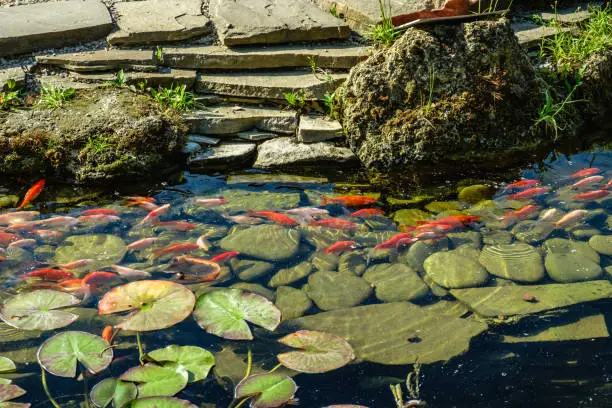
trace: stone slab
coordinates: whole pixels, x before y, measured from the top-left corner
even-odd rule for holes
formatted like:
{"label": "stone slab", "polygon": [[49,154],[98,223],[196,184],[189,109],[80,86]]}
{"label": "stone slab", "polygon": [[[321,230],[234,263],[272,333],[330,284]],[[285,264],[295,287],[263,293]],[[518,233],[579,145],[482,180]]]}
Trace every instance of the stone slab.
{"label": "stone slab", "polygon": [[200,144],[209,145],[211,146],[219,144],[220,140],[220,139],[200,135],[196,135],[190,134],[192,135],[187,135],[187,141],[192,142]]}
{"label": "stone slab", "polygon": [[309,1],[303,0],[211,0],[210,10],[221,41],[228,46],[256,44],[265,44],[328,40],[333,39],[345,39],[349,37],[350,31],[348,24],[317,7]]}
{"label": "stone slab", "polygon": [[513,24],[512,27],[519,42],[524,48],[532,48],[539,47],[543,39],[553,37],[558,31],[566,32],[570,30],[570,28],[564,27],[552,27],[544,26],[528,23],[519,23],[517,24]]}
{"label": "stone slab", "polygon": [[50,2],[4,8],[0,8],[0,57],[26,53],[36,50],[61,47],[102,38],[112,30],[113,25],[112,20],[107,8],[100,0],[70,0],[68,1]]}
{"label": "stone slab", "polygon": [[237,136],[241,139],[257,142],[271,139],[281,136],[279,134],[271,132],[264,132],[256,130],[250,130],[252,131],[239,132]]}
{"label": "stone slab", "polygon": [[326,117],[307,115],[301,115],[297,136],[298,136],[298,141],[304,143],[311,143],[325,141],[344,137],[343,132],[342,134],[343,129],[340,123],[336,120],[332,120]]}
{"label": "stone slab", "polygon": [[348,74],[333,74],[331,83],[317,78],[309,71],[274,71],[276,72],[253,73],[218,73],[201,75],[197,82],[196,88],[197,92],[208,94],[214,94],[228,97],[241,98],[270,99],[284,101],[286,93],[302,93],[305,100],[315,100],[322,99],[326,92],[331,92],[347,78]]}
{"label": "stone slab", "polygon": [[372,48],[352,45],[276,45],[278,46],[229,48],[221,46],[202,46],[171,48],[163,48],[163,64],[169,66],[180,68],[205,69],[225,69],[229,70],[242,69],[266,69],[296,67],[310,67],[309,59],[314,58],[318,67],[326,69],[350,69],[361,60],[367,58]]}
{"label": "stone slab", "polygon": [[25,84],[25,71],[19,67],[9,68],[0,71],[0,91],[8,91],[8,80],[14,80],[16,88],[22,88]]}
{"label": "stone slab", "polygon": [[227,135],[255,129],[277,133],[294,134],[297,128],[298,122],[297,113],[293,111],[270,108],[251,107],[245,108],[234,106],[221,106],[199,111],[191,112],[183,117],[193,133],[200,133],[208,135]]}
{"label": "stone slab", "polygon": [[202,153],[189,161],[191,168],[204,168],[208,166],[214,166],[224,164],[242,164],[249,165],[256,152],[256,143],[222,142],[219,145],[210,147]]}
{"label": "stone slab", "polygon": [[295,138],[285,137],[274,139],[265,142],[258,147],[258,155],[254,167],[263,169],[276,168],[285,168],[302,165],[346,163],[356,161],[356,158],[350,149],[336,146],[330,143],[323,142],[308,144],[298,143]]}
{"label": "stone slab", "polygon": [[588,7],[583,9],[558,9],[556,13],[548,12],[537,13],[544,21],[548,22],[556,20],[558,22],[562,24],[578,24],[587,21],[592,14]]}
{"label": "stone slab", "polygon": [[[185,85],[190,89],[194,86],[196,79],[196,71],[172,69],[168,72],[125,72],[125,80],[127,85],[138,85],[144,82],[147,87],[167,87]],[[106,72],[104,73],[75,73],[74,76],[78,81],[89,83],[103,83],[115,79],[116,72]]]}
{"label": "stone slab", "polygon": [[155,44],[183,40],[207,34],[212,31],[210,20],[202,14],[202,0],[146,0],[134,2],[118,2],[113,5],[118,16],[117,23],[119,30],[107,36],[108,42],[113,45],[122,44]]}
{"label": "stone slab", "polygon": [[36,57],[37,63],[41,64],[57,66],[69,70],[79,72],[104,71],[116,71],[120,69],[139,71],[153,71],[157,69],[156,64],[154,60],[152,51],[127,50],[114,49],[86,52],[58,54]]}

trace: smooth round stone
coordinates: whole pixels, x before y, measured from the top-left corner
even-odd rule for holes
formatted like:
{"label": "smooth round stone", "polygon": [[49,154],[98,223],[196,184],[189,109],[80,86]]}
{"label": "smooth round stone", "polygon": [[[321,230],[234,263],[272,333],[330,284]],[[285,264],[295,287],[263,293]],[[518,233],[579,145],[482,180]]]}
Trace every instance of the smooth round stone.
{"label": "smooth round stone", "polygon": [[95,270],[119,263],[123,258],[127,251],[126,243],[120,238],[114,235],[100,234],[94,235],[76,235],[66,238],[57,249],[55,253],[55,263],[60,265],[69,263],[83,259],[92,259],[95,261],[87,266],[91,270]]}
{"label": "smooth round stone", "polygon": [[38,260],[48,260],[52,258],[55,254],[56,247],[48,245],[41,245],[43,246],[36,247],[34,250],[34,257]]}
{"label": "smooth round stone", "polygon": [[343,273],[351,273],[357,276],[361,276],[365,271],[367,267],[367,261],[362,252],[348,251],[341,254],[340,257],[338,267],[338,272]]}
{"label": "smooth round stone", "polygon": [[468,203],[472,204],[476,204],[484,200],[487,200],[491,198],[494,192],[493,189],[488,186],[480,184],[465,187],[460,190],[458,196],[459,201]]}
{"label": "smooth round stone", "polygon": [[244,212],[249,210],[258,211],[269,211],[271,208],[276,209],[290,209],[299,207],[301,199],[299,192],[256,191],[241,189],[229,189],[222,192],[223,196],[228,202],[219,207],[221,211],[229,212],[231,215]]}
{"label": "smooth round stone", "polygon": [[598,265],[600,262],[600,256],[594,249],[584,242],[574,241],[558,238],[546,240],[543,247],[548,253],[563,254],[577,254],[583,257],[586,257]]}
{"label": "smooth round stone", "polygon": [[453,248],[460,247],[458,246],[468,245],[476,249],[480,249],[481,245],[481,234],[476,231],[467,231],[461,232],[448,233],[447,236],[449,239]]}
{"label": "smooth round stone", "polygon": [[396,229],[395,223],[391,219],[381,216],[376,216],[378,217],[368,218],[363,220],[363,222],[370,230],[375,231],[387,231],[391,229]]}
{"label": "smooth round stone", "polygon": [[312,257],[311,262],[315,269],[319,271],[323,270],[326,271],[336,271],[339,263],[339,256],[330,252],[329,254],[318,254]]}
{"label": "smooth round stone", "polygon": [[568,283],[592,280],[599,278],[602,274],[602,268],[590,258],[581,255],[577,253],[568,253],[564,254],[554,253],[548,253],[546,257],[545,264],[548,275],[557,282]]}
{"label": "smooth round stone", "polygon": [[612,215],[610,216],[608,216],[605,221],[606,228],[609,230],[612,230]]}
{"label": "smooth round stone", "polygon": [[465,288],[481,286],[488,280],[489,276],[486,270],[477,260],[472,257],[464,256],[454,251],[448,251],[446,252],[439,252],[432,255],[425,260],[424,264],[424,268],[427,274],[434,282],[447,289]]}
{"label": "smooth round stone", "polygon": [[391,265],[387,263],[375,265],[367,269],[363,276],[364,279],[375,287],[375,294],[378,299],[384,302],[388,302],[409,301],[421,298],[429,293],[429,288],[426,283],[422,280],[414,270],[403,264],[396,263]]}
{"label": "smooth round stone", "polygon": [[604,268],[604,272],[605,272],[608,278],[612,278],[612,265],[608,266]]}
{"label": "smooth round stone", "polygon": [[512,234],[519,240],[528,244],[535,244],[547,238],[555,229],[553,223],[537,223],[536,221],[528,220],[518,222],[512,229]]}
{"label": "smooth round stone", "polygon": [[438,201],[434,201],[425,205],[425,209],[430,212],[438,214],[447,211],[459,211],[462,209],[460,204],[455,201],[448,201],[442,202]]}
{"label": "smooth round stone", "polygon": [[596,235],[592,237],[588,241],[589,246],[599,253],[605,255],[612,256],[612,235]]}
{"label": "smooth round stone", "polygon": [[479,258],[480,263],[484,266],[490,274],[515,281],[522,282],[536,282],[542,279],[545,275],[545,271],[541,254],[533,247],[527,244],[521,243],[514,243],[512,244],[504,244],[484,247]]}
{"label": "smooth round stone", "polygon": [[276,225],[260,225],[233,232],[219,242],[220,247],[226,251],[237,251],[243,255],[266,261],[278,262],[287,260],[293,258],[299,250],[300,236],[300,232],[296,230]]}
{"label": "smooth round stone", "polygon": [[311,308],[313,304],[311,300],[306,293],[301,290],[287,286],[281,286],[277,288],[276,295],[275,305],[281,312],[282,321],[289,320],[303,316]]}
{"label": "smooth round stone", "polygon": [[301,227],[302,234],[305,241],[312,246],[318,248],[326,248],[339,241],[343,241],[352,240],[351,234],[347,231],[331,229],[320,227],[314,227],[308,226],[306,227]]}
{"label": "smooth round stone", "polygon": [[242,282],[240,282],[230,286],[231,288],[244,290],[250,292],[260,295],[273,302],[275,298],[275,292],[261,285],[257,284]]}
{"label": "smooth round stone", "polygon": [[419,272],[424,272],[423,263],[428,257],[434,253],[448,250],[449,239],[444,238],[436,241],[428,240],[430,241],[419,241],[410,246],[409,250],[404,252],[398,257],[398,261],[407,265],[411,268]]}
{"label": "smooth round stone", "polygon": [[0,195],[0,208],[7,208],[14,207],[18,204],[20,199],[19,196],[13,195]]}
{"label": "smooth round stone", "polygon": [[589,225],[581,225],[570,229],[569,231],[571,235],[574,239],[587,241],[592,237],[597,235],[601,235],[603,233],[598,229]]}
{"label": "smooth round stone", "polygon": [[399,225],[405,225],[416,226],[418,221],[424,220],[428,220],[432,218],[432,214],[418,209],[404,209],[396,211],[393,215],[393,220]]}
{"label": "smooth round stone", "polygon": [[390,239],[399,233],[398,231],[387,230],[387,231],[358,232],[350,239],[362,245],[368,247],[373,247]]}
{"label": "smooth round stone", "polygon": [[431,277],[426,274],[422,277],[422,278],[424,282],[428,285],[433,296],[441,298],[447,296],[449,293],[449,291],[436,283],[431,279]]}
{"label": "smooth round stone", "polygon": [[358,305],[365,301],[372,294],[372,289],[368,282],[359,277],[348,274],[342,274],[335,272],[320,271],[309,276],[308,283],[304,288],[307,294],[319,308],[326,311],[350,307]]}
{"label": "smooth round stone", "polygon": [[511,232],[503,230],[493,230],[495,231],[490,231],[482,234],[483,243],[487,245],[491,245],[510,244],[513,240],[513,236]]}
{"label": "smooth round stone", "polygon": [[472,247],[468,245],[464,245],[459,247],[454,250],[455,253],[465,257],[471,258],[477,261],[478,261],[481,251]]}
{"label": "smooth round stone", "polygon": [[313,270],[313,265],[309,262],[302,262],[294,267],[280,270],[271,278],[268,284],[269,287],[277,287],[291,284],[300,280],[304,278],[310,274]]}
{"label": "smooth round stone", "polygon": [[232,259],[230,262],[231,270],[240,280],[245,281],[252,281],[267,275],[271,272],[274,267],[274,265],[270,263],[262,261],[246,260]]}

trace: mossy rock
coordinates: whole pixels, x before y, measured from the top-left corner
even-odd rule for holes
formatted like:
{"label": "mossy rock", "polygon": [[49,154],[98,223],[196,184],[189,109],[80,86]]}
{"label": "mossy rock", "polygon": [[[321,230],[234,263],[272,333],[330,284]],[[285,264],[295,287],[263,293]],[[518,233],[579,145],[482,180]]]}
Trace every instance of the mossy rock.
{"label": "mossy rock", "polygon": [[232,259],[230,262],[231,270],[240,280],[247,281],[253,281],[269,274],[274,269],[274,265],[272,263],[261,261]]}
{"label": "mossy rock", "polygon": [[330,252],[329,254],[316,254],[311,258],[311,262],[315,269],[319,271],[323,270],[324,271],[336,271],[339,263],[339,256]]}
{"label": "mossy rock", "polygon": [[548,253],[561,254],[576,254],[589,259],[596,264],[600,264],[600,255],[590,246],[587,243],[574,241],[560,238],[553,238],[545,241],[543,247]]}
{"label": "mossy rock", "polygon": [[443,287],[448,289],[475,287],[483,285],[488,279],[489,275],[484,267],[480,264],[476,258],[462,255],[461,252],[451,251],[434,253],[424,261],[424,268],[427,274],[434,282]]}
{"label": "mossy rock", "polygon": [[55,263],[60,265],[69,263],[83,259],[94,259],[93,263],[88,265],[87,268],[95,270],[107,267],[111,265],[120,263],[127,251],[126,243],[120,238],[114,235],[99,234],[93,235],[77,235],[66,238],[57,249],[55,253]]}
{"label": "mossy rock", "polygon": [[494,193],[494,189],[486,185],[478,184],[465,187],[460,190],[458,194],[458,201],[464,202],[472,204],[476,204],[482,201],[490,199]]}
{"label": "mossy rock", "polygon": [[275,299],[276,294],[275,291],[269,289],[261,285],[252,283],[243,282],[239,282],[230,286],[231,288],[244,290],[250,292],[260,295],[273,302]]}
{"label": "mossy rock", "polygon": [[399,256],[398,261],[404,263],[416,271],[420,272],[424,272],[423,263],[429,256],[437,252],[448,250],[449,240],[445,238],[434,241],[431,240],[427,241],[419,241],[410,246],[410,248]]}
{"label": "mossy rock", "polygon": [[456,232],[448,233],[447,236],[453,248],[457,248],[461,246],[468,245],[476,249],[480,249],[482,244],[482,237],[480,233],[476,231],[465,231],[461,232]]}
{"label": "mossy rock", "polygon": [[312,307],[313,303],[306,293],[301,290],[286,286],[281,286],[277,288],[276,295],[275,305],[281,312],[282,321],[294,319],[303,316]]}
{"label": "mossy rock", "polygon": [[233,214],[244,212],[248,210],[259,211],[268,211],[272,209],[278,210],[295,208],[299,206],[301,198],[299,192],[283,192],[271,190],[272,191],[253,191],[237,189],[229,189],[221,192],[221,194],[228,202],[219,207],[223,211]]}
{"label": "mossy rock", "polygon": [[416,226],[418,221],[424,220],[428,220],[432,218],[432,214],[418,209],[403,209],[395,212],[392,216],[393,220],[399,225],[403,225]]}
{"label": "mossy rock", "polygon": [[513,244],[509,244],[485,246],[482,251],[479,260],[482,265],[493,275],[503,278],[519,282],[527,282],[531,283],[539,281],[545,276],[545,272],[541,254],[537,249],[529,245],[522,243],[517,243]]}
{"label": "mossy rock", "polygon": [[514,238],[512,233],[508,231],[500,230],[494,230],[490,231],[484,232],[482,234],[483,243],[488,245],[511,244]]}
{"label": "mossy rock", "polygon": [[348,251],[341,254],[339,259],[338,270],[339,273],[351,273],[357,276],[361,276],[365,271],[367,267],[367,261],[366,257],[363,252],[359,251]]}
{"label": "mossy rock", "polygon": [[339,241],[353,240],[351,234],[347,231],[331,229],[322,227],[316,227],[308,226],[306,227],[301,227],[300,230],[305,241],[312,246],[319,249],[324,249]]}
{"label": "mossy rock", "polygon": [[429,288],[418,275],[414,270],[403,264],[395,263],[397,264],[378,264],[368,268],[363,275],[363,279],[370,283],[375,289],[375,294],[378,299],[384,302],[411,301],[416,300],[425,296],[429,293]]}
{"label": "mossy rock", "polygon": [[5,208],[9,208],[16,207],[18,204],[20,199],[19,196],[13,195],[0,195],[0,209]]}
{"label": "mossy rock", "polygon": [[342,274],[335,272],[320,271],[309,276],[307,285],[305,291],[318,307],[323,310],[332,310],[350,307],[358,305],[367,299],[372,294],[372,289],[366,281],[359,277],[348,274]]}
{"label": "mossy rock", "polygon": [[276,262],[284,261],[292,258],[298,252],[301,234],[297,230],[275,225],[262,225],[234,231],[224,238],[219,243],[220,247],[226,251],[237,251],[242,254],[248,256],[261,260]]}
{"label": "mossy rock", "polygon": [[461,211],[461,206],[458,202],[452,201],[434,201],[425,205],[425,209],[430,212],[436,214],[448,211]]}
{"label": "mossy rock", "polygon": [[268,287],[277,287],[291,284],[300,280],[310,275],[313,271],[313,266],[311,262],[302,262],[294,267],[280,270],[272,277],[268,283]]}
{"label": "mossy rock", "polygon": [[601,267],[590,258],[576,253],[547,253],[545,260],[545,264],[546,270],[551,279],[557,282],[566,283],[578,282],[598,279],[602,275],[603,271]]}
{"label": "mossy rock", "polygon": [[589,240],[589,246],[599,253],[603,255],[612,256],[612,235],[594,235]]}

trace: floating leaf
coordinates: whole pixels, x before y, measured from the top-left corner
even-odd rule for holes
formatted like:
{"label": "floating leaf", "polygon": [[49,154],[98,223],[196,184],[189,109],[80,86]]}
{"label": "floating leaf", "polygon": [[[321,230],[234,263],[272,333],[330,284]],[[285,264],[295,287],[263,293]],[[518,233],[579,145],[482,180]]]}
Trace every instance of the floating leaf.
{"label": "floating leaf", "polygon": [[206,378],[210,370],[215,365],[215,359],[213,354],[206,349],[194,346],[185,346],[171,345],[164,348],[155,350],[148,353],[148,356],[159,363],[172,362],[177,364],[187,370],[189,375],[189,382],[194,382]]}
{"label": "floating leaf", "polygon": [[6,357],[4,357],[0,356],[0,373],[6,373],[11,372],[16,370],[16,367],[13,361]]}
{"label": "floating leaf", "polygon": [[137,397],[137,387],[132,383],[119,380],[115,378],[107,378],[95,385],[91,390],[90,397],[95,406],[99,408],[103,408],[108,407],[112,402],[113,408],[122,408]]}
{"label": "floating leaf", "polygon": [[6,301],[0,310],[0,317],[4,322],[13,327],[24,330],[52,330],[68,326],[78,318],[77,314],[64,311],[58,309],[73,306],[81,302],[75,295],[67,293],[53,290],[43,289],[17,295]]}
{"label": "floating leaf", "polygon": [[38,360],[41,366],[48,372],[57,376],[73,378],[76,374],[77,362],[79,362],[92,373],[97,373],[105,369],[111,362],[113,358],[113,352],[108,343],[101,337],[89,333],[77,331],[66,331],[58,334],[46,340],[40,347],[38,351]]}
{"label": "floating leaf", "polygon": [[278,360],[285,366],[296,371],[311,373],[322,373],[334,370],[345,365],[354,358],[353,350],[350,344],[343,338],[333,334],[317,331],[302,330],[288,335],[279,340],[279,342],[294,348],[302,349],[299,351],[292,351],[278,355]]}
{"label": "floating leaf", "polygon": [[184,389],[188,382],[188,374],[186,370],[180,367],[165,367],[154,365],[147,365],[143,366],[138,366],[130,369],[121,375],[120,379],[124,381],[138,382],[138,395],[141,397],[164,396],[172,396]]}
{"label": "floating leaf", "polygon": [[198,408],[197,406],[188,401],[172,397],[151,397],[147,398],[144,398],[133,401],[129,408]]}
{"label": "floating leaf", "polygon": [[99,315],[128,311],[132,311],[117,327],[125,330],[144,331],[149,331],[167,328],[182,321],[192,312],[195,302],[195,296],[190,290],[183,286],[174,282],[157,280],[146,280],[129,283],[115,288],[108,292],[100,301],[98,305]]}
{"label": "floating leaf", "polygon": [[5,408],[27,408],[31,406],[28,402],[27,404],[21,403],[7,402],[13,399],[17,398],[26,394],[25,390],[18,386],[10,384],[0,384],[0,407]]}
{"label": "floating leaf", "polygon": [[237,289],[222,289],[203,294],[198,299],[194,313],[194,317],[197,323],[209,333],[232,340],[251,340],[253,337],[249,327],[247,321],[263,327],[271,331],[275,330],[280,322],[281,313],[272,302],[259,295]]}
{"label": "floating leaf", "polygon": [[247,397],[253,397],[250,404],[251,408],[275,408],[283,405],[292,399],[297,389],[295,382],[288,376],[277,373],[264,373],[250,376],[241,381],[236,387],[235,392],[235,399],[241,399]]}

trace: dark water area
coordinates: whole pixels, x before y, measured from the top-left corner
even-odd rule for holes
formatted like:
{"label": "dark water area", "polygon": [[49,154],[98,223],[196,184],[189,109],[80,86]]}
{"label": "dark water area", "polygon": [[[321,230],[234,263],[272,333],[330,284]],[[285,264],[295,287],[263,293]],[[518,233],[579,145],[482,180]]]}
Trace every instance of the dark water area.
{"label": "dark water area", "polygon": [[[72,270],[75,278],[82,278],[92,271],[112,271],[111,263],[150,273],[147,279],[171,281],[184,285],[199,296],[209,293],[211,285],[224,288],[236,285],[274,300],[278,285],[270,282],[279,272],[304,263],[313,265],[310,273],[279,285],[306,290],[315,302],[303,312],[308,316],[324,313],[326,299],[311,293],[313,284],[308,278],[327,270],[337,273],[343,254],[324,256],[323,251],[337,241],[353,239],[360,247],[344,251],[360,254],[362,270],[351,275],[364,281],[370,267],[382,264],[408,264],[420,281],[426,275],[423,259],[415,260],[409,244],[385,251],[374,248],[405,230],[415,235],[426,230],[414,230],[417,220],[439,220],[467,213],[480,219],[447,231],[428,230],[436,234],[415,240],[432,254],[463,249],[476,252],[476,259],[482,260],[487,246],[514,244],[531,246],[542,257],[542,275],[527,281],[494,275],[488,265],[485,280],[471,286],[490,287],[567,284],[583,281],[604,282],[612,278],[612,252],[593,243],[593,236],[606,243],[612,233],[612,195],[582,200],[575,195],[606,189],[612,177],[612,152],[607,135],[600,136],[604,142],[589,146],[567,146],[526,159],[528,165],[484,174],[468,168],[414,176],[412,182],[387,182],[383,187],[369,184],[364,174],[357,171],[298,175],[255,172],[228,174],[197,174],[186,172],[153,185],[142,183],[118,185],[104,191],[49,185],[28,209],[42,213],[29,222],[37,222],[57,216],[80,217],[85,209],[100,208],[117,210],[119,219],[80,220],[73,226],[36,227],[60,232],[57,237],[39,236],[28,229],[12,230],[5,224],[6,231],[35,241],[17,249],[2,245],[0,268],[0,303],[36,289],[67,290],[55,281],[23,279],[23,275],[37,269],[69,263],[96,253],[109,256],[108,265],[103,261]],[[430,282],[424,293],[412,299],[400,298],[422,308],[446,304],[466,308],[459,316],[467,323],[486,321],[488,328],[470,340],[469,352],[449,354],[450,359],[421,365],[419,400],[434,408],[470,408],[531,406],[568,408],[612,406],[612,343],[608,334],[612,321],[612,290],[597,300],[567,304],[563,302],[575,294],[570,290],[560,301],[560,306],[513,321],[512,314],[479,318],[469,303],[466,307],[444,288]],[[190,316],[169,328],[142,332],[143,348],[149,352],[172,344],[200,346],[215,354],[216,365],[204,380],[191,383],[175,396],[202,407],[232,407],[234,383],[242,379],[249,349],[252,353],[254,367],[269,371],[279,363],[275,355],[286,350],[275,341],[294,330],[283,323],[273,332],[250,324],[255,340],[229,340],[206,332]],[[46,331],[26,330],[4,313],[0,325],[0,355],[15,361],[18,371],[1,375],[28,392],[14,401],[38,407],[52,407],[41,385],[41,373],[36,353],[43,341],[65,331],[85,331],[99,336],[105,326],[119,324],[125,314],[98,316],[98,301],[112,289],[128,283],[130,279],[122,277],[98,283],[86,297],[80,289],[70,293],[84,300],[71,310],[80,317],[68,326]],[[404,384],[413,364],[381,364],[362,360],[323,374],[293,373],[298,389],[295,395],[301,407],[323,407],[335,404],[355,404],[373,408],[396,407],[389,385]],[[177,243],[193,243],[204,235],[211,249],[194,248],[188,255],[208,260],[229,250],[229,245],[221,244],[229,236],[263,225],[276,225],[262,216],[249,215],[248,210],[278,212],[295,220],[298,225],[278,227],[301,232],[301,239],[292,256],[272,256],[282,237],[273,234],[259,252],[243,242],[237,258],[221,265],[222,273],[210,283],[188,275],[178,276],[170,266],[177,254],[154,256],[152,252]],[[61,407],[84,406],[84,393],[106,377],[117,378],[140,362],[134,331],[122,331],[115,338],[114,361],[99,374],[64,378],[47,374],[49,390]],[[128,196],[152,197],[158,206],[170,203],[170,210],[158,218],[164,222],[190,222],[189,231],[173,231],[162,225],[140,224],[150,210],[125,204]],[[386,215],[367,218],[349,216],[358,209],[339,204],[322,205],[321,199],[341,195],[372,196],[376,202],[366,206],[383,210]],[[327,209],[330,214],[313,216],[320,221],[334,217],[357,225],[349,231],[310,226],[312,219],[285,212],[300,207]],[[544,262],[554,239],[574,257],[579,252],[577,271]],[[346,307],[390,303],[375,290],[348,305],[344,296],[329,288],[323,293]],[[509,197],[528,188],[508,189],[508,184],[521,180],[539,180],[539,187],[550,191],[527,198]],[[254,260],[269,262],[271,270],[261,275],[242,279],[238,262]],[[16,194],[21,199],[31,182],[0,186],[0,199]],[[152,248],[125,251],[124,246],[149,236],[158,238]],[[483,197],[461,196],[469,201],[458,201],[457,186],[481,186],[473,190]],[[82,236],[118,237],[120,244],[110,244],[108,239],[83,247]],[[221,198],[228,200],[224,205],[199,205],[193,200]],[[437,340],[423,336],[423,344],[454,336],[441,325]],[[592,176],[603,177],[571,190],[571,185]],[[592,174],[569,178],[573,173],[590,168],[600,169]],[[583,211],[575,220],[564,223],[562,217],[574,211]],[[395,336],[395,325],[375,329]],[[512,215],[528,206],[536,206],[532,213]],[[407,339],[406,347],[422,340],[416,335]],[[591,259],[583,272],[579,264],[584,257]],[[0,210],[0,216],[14,211],[10,206]],[[66,249],[68,239],[76,239],[73,247]],[[534,271],[534,264],[520,265]],[[410,399],[404,387],[405,402]]]}

